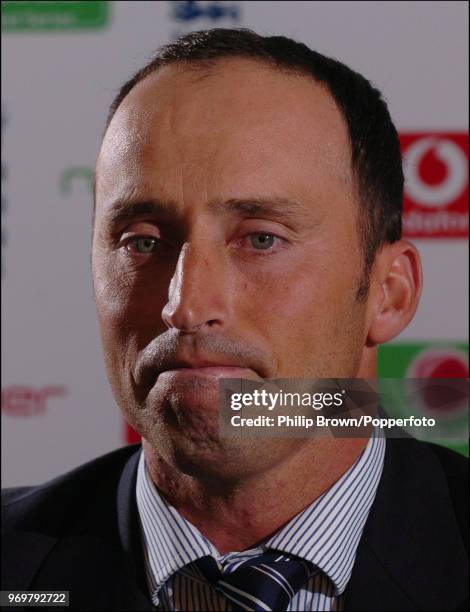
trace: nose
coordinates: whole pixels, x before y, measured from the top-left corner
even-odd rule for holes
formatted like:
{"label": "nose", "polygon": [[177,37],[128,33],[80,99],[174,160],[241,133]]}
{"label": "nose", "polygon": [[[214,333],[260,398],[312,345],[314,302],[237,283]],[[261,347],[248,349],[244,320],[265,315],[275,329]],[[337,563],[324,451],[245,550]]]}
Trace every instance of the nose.
{"label": "nose", "polygon": [[197,331],[204,327],[223,326],[227,321],[229,312],[228,305],[228,296],[226,290],[226,271],[223,264],[223,258],[213,249],[189,243],[184,243],[179,256],[175,271],[170,283],[168,301],[162,311],[162,319],[169,328],[174,328],[188,333]]}

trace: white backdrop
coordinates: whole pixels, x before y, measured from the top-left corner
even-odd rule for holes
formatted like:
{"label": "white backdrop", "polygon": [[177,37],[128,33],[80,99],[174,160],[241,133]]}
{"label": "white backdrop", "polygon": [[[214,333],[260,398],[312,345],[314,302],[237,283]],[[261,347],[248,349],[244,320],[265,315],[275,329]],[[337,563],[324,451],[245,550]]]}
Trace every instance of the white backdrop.
{"label": "white backdrop", "polygon": [[[211,27],[250,27],[262,34],[285,34],[303,42],[321,53],[335,57],[360,72],[383,91],[400,133],[437,134],[458,148],[468,129],[468,2],[436,2],[153,2],[136,0],[115,2],[16,3],[2,2],[2,394],[2,485],[36,484],[126,443],[123,423],[106,379],[92,294],[90,271],[91,205],[91,171],[95,162],[107,109],[119,86],[150,57],[155,49],[181,33]],[[433,236],[415,239],[423,258],[425,281],[421,306],[415,319],[398,341],[452,346],[467,341],[468,286],[467,241],[463,236]],[[80,6],[84,4],[105,7],[94,28],[81,29]],[[468,176],[467,191],[455,194],[456,201],[448,210],[468,211]],[[445,181],[452,169],[445,166],[437,180]],[[434,214],[436,210],[423,206],[424,213]]]}

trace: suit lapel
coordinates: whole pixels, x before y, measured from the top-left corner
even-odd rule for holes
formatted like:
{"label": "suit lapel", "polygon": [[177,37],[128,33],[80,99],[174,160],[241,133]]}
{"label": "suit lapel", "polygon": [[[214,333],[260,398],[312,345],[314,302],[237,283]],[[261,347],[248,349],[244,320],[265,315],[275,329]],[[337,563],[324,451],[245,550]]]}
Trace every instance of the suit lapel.
{"label": "suit lapel", "polygon": [[468,560],[456,521],[446,482],[440,463],[430,448],[411,439],[388,438],[383,473],[374,502],[359,545],[352,575],[345,593],[345,610],[457,610],[469,595],[464,586],[467,580]]}
{"label": "suit lapel", "polygon": [[136,484],[138,463],[140,458],[141,447],[140,445],[138,451],[131,456],[124,469],[118,486],[117,497],[117,507],[118,529],[122,547],[127,554],[129,558],[135,580],[139,588],[143,593],[147,593],[147,587],[144,563],[144,553],[141,539],[141,535],[136,498]]}
{"label": "suit lapel", "polygon": [[59,541],[45,561],[31,585],[32,589],[68,590],[70,595],[70,610],[151,610],[152,606],[146,596],[138,589],[132,568],[127,557],[120,546],[114,545],[105,539],[84,535],[65,537]]}

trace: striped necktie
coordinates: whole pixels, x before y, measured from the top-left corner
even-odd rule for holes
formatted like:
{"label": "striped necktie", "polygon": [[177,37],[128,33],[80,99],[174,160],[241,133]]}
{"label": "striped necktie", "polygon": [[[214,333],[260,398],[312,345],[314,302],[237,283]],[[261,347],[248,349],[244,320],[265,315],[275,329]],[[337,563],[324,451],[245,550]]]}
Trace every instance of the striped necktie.
{"label": "striped necktie", "polygon": [[224,595],[230,602],[233,611],[258,611],[287,610],[293,597],[307,581],[316,569],[312,564],[276,551],[270,550],[257,557],[247,560],[241,564],[232,572],[221,574],[215,561],[212,557],[207,556],[198,560],[191,565],[196,574],[200,574],[213,585],[216,590]]}

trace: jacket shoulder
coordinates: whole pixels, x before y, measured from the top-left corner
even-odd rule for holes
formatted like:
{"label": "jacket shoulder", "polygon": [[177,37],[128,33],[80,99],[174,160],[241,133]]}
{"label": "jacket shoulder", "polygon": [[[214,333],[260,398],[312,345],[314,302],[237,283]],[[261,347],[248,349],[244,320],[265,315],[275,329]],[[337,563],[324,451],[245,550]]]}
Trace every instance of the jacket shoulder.
{"label": "jacket shoulder", "polygon": [[112,491],[116,487],[125,464],[132,454],[139,449],[141,445],[130,445],[113,451],[81,465],[66,473],[39,485],[22,487],[5,488],[1,490],[2,524],[2,530],[29,528],[41,530],[41,526],[53,527],[51,535],[59,537],[70,523],[71,517],[92,502],[106,490]]}
{"label": "jacket shoulder", "polygon": [[469,469],[469,460],[461,454],[440,445],[429,443],[425,443],[440,463],[447,485],[455,516],[458,524],[467,550],[469,546],[469,539],[468,518],[470,509],[469,506],[469,491],[468,487]]}
{"label": "jacket shoulder", "polygon": [[437,456],[450,481],[454,481],[456,479],[462,479],[468,476],[469,459],[463,455],[443,446],[432,443],[425,443],[427,447],[431,449],[433,453]]}

